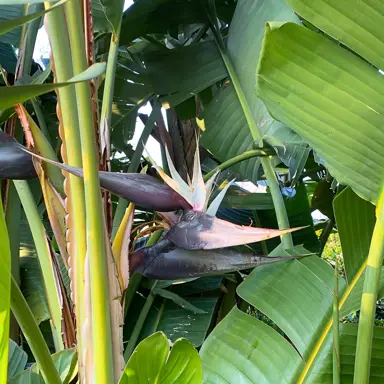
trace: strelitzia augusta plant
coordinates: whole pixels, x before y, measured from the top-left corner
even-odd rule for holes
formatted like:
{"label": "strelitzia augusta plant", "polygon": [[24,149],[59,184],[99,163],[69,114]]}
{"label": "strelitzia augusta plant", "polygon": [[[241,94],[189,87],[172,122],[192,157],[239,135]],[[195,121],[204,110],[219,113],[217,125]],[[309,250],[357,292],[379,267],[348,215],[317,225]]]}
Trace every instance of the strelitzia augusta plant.
{"label": "strelitzia augusta plant", "polygon": [[[118,382],[124,369],[121,327],[123,320],[123,305],[127,311],[128,305],[123,298],[125,289],[130,288],[129,275],[139,274],[156,279],[181,279],[250,268],[262,263],[270,263],[281,259],[241,253],[225,248],[287,234],[294,229],[273,230],[243,227],[215,218],[215,214],[230,182],[209,205],[215,176],[204,182],[197,149],[191,183],[185,183],[177,173],[167,151],[168,165],[172,178],[157,167],[160,176],[166,183],[145,174],[125,174],[109,172],[108,166],[102,161],[108,152],[108,139],[98,143],[99,138],[107,138],[111,120],[112,99],[121,21],[122,3],[118,0],[108,12],[111,36],[107,65],[100,63],[90,65],[94,60],[91,11],[88,4],[81,4],[75,0],[68,0],[54,6],[46,2],[46,25],[52,50],[51,66],[55,77],[55,84],[34,84],[2,87],[1,109],[15,108],[26,137],[28,146],[44,158],[43,164],[33,163],[31,155],[24,151],[17,142],[2,132],[0,136],[0,178],[12,180],[22,201],[33,235],[49,301],[52,331],[57,353],[64,349],[61,327],[62,317],[65,336],[76,326],[75,341],[79,364],[79,381]],[[15,281],[12,279],[12,310],[32,350],[40,373],[46,382],[57,383],[63,381]],[[22,105],[28,99],[55,90],[58,94],[57,114],[62,142],[60,155],[65,164],[60,164],[55,153],[37,125]],[[39,178],[50,223],[64,264],[68,270],[71,280],[71,294],[74,314],[64,312],[61,299],[66,297],[66,293],[53,277],[58,273],[54,262],[55,258],[26,180],[35,177]],[[162,225],[167,231],[159,242],[128,254],[128,248],[134,209],[133,204],[156,211],[167,223]],[[132,202],[125,215],[112,246],[106,218],[111,207],[107,197],[100,194],[100,187]],[[95,90],[99,77],[105,73],[104,93],[101,103],[101,118],[98,118]],[[132,337],[126,349],[125,357],[129,357],[135,346],[136,339]],[[251,156],[267,156],[264,150],[255,150]],[[26,56],[25,50],[21,50],[19,67]],[[249,154],[236,160],[249,159]],[[139,160],[142,154],[137,150]]]}

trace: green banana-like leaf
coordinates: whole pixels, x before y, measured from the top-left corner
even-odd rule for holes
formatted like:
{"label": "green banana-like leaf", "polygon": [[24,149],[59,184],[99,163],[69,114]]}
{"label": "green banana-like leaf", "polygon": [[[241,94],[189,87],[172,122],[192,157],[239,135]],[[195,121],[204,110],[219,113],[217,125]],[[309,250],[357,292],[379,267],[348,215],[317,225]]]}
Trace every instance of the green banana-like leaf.
{"label": "green banana-like leaf", "polygon": [[[286,347],[286,339],[280,336],[277,331],[270,328],[267,335],[261,332],[258,334],[257,343],[252,344],[250,337],[254,332],[248,323],[254,323],[253,319],[244,318],[244,327],[238,324],[232,325],[233,319],[226,319],[216,327],[202,347],[201,354],[205,370],[209,373],[208,378],[212,381],[219,378],[226,369],[229,370],[225,376],[231,382],[240,382],[245,377],[249,377],[250,382],[263,382],[296,383],[305,377],[309,383],[319,382],[311,380],[311,369],[324,353],[329,353],[332,358],[327,337],[331,337],[334,273],[333,269],[323,260],[316,255],[298,260],[286,261],[279,264],[257,267],[237,289],[238,295],[262,312],[276,324],[291,342],[296,349]],[[339,281],[340,317],[359,309],[364,279],[360,277],[352,292],[340,276]],[[270,255],[296,255],[308,252],[300,246],[288,251],[279,246]],[[234,336],[236,335],[236,345],[245,344],[248,348],[241,349],[238,359],[231,357],[235,352],[228,353]],[[267,370],[265,364],[266,359],[269,366],[279,367],[282,359],[286,368]],[[225,368],[228,358],[240,369]],[[264,349],[263,342],[271,343],[275,343],[273,348]],[[251,356],[252,363],[242,364],[246,356]],[[222,339],[222,348],[212,340]],[[259,377],[260,371],[264,374],[262,381]],[[384,375],[384,366],[380,372]],[[345,346],[341,344],[342,351]],[[265,354],[264,358],[259,354]]]}
{"label": "green banana-like leaf", "polygon": [[[242,382],[262,384],[279,383],[297,383],[294,374],[303,367],[303,361],[300,356],[290,343],[281,335],[269,326],[253,317],[242,312],[235,307],[209,336],[200,351],[203,363],[204,377],[204,382],[209,383],[215,382],[219,383],[223,382],[238,383]],[[341,375],[342,383],[352,383],[356,344],[357,324],[340,324],[340,347]],[[329,335],[317,358],[306,383],[332,383],[332,335]],[[370,383],[382,383],[384,372],[383,346],[384,329],[377,326],[374,331],[373,348],[373,365],[371,371]]]}
{"label": "green banana-like leaf", "polygon": [[376,204],[383,186],[384,168],[383,156],[384,150],[384,77],[374,68],[352,53],[322,36],[293,23],[279,24],[269,23],[266,28],[266,34],[261,57],[257,72],[257,93],[263,100],[273,116],[294,128],[296,132],[303,136],[324,160],[329,171],[340,183],[349,185],[361,197]]}
{"label": "green banana-like leaf", "polygon": [[[252,111],[254,120],[267,141],[278,150],[280,158],[290,167],[292,176],[302,170],[308,153],[304,140],[282,123],[276,121],[270,116],[261,100],[256,97],[255,90],[255,73],[263,39],[265,22],[271,20],[298,20],[292,10],[281,0],[265,0],[245,1],[238,1],[236,10],[229,31],[227,48],[229,56],[234,66],[244,92]],[[205,129],[201,140],[202,145],[212,152],[216,158],[222,162],[253,148],[254,143],[239,101],[233,86],[229,84],[221,89],[207,107],[203,114]],[[234,169],[250,180],[257,180],[257,172],[259,163],[255,158],[244,162]]]}
{"label": "green banana-like leaf", "polygon": [[11,378],[20,372],[24,370],[25,367],[28,359],[28,356],[26,352],[17,345],[14,341],[10,339],[9,342],[9,347],[8,370],[8,378]]}
{"label": "green banana-like leaf", "polygon": [[[22,17],[25,15],[26,11],[25,7],[22,5],[17,5],[13,6],[9,5],[0,5],[0,27],[4,23],[8,23],[10,20]],[[0,35],[0,43],[10,44],[14,46],[14,47],[18,47],[20,43],[22,28],[20,25],[19,27],[12,30],[7,33]],[[1,60],[0,63],[4,66]],[[0,53],[2,48],[0,47]],[[6,69],[7,71],[10,69]]]}
{"label": "green banana-like leaf", "polygon": [[76,83],[90,80],[99,76],[105,71],[106,65],[105,63],[96,63],[83,72],[64,83],[56,83],[35,85],[0,87],[0,109],[5,109],[17,104],[22,103],[32,98],[54,90],[55,89],[67,86]]}
{"label": "green banana-like leaf", "polygon": [[[18,17],[14,19],[4,21],[0,21],[0,35],[3,35],[12,30],[35,19],[44,15],[59,6],[63,5],[67,0],[62,0],[58,2],[55,5],[48,9],[22,16]],[[8,7],[4,7],[5,11]]]}
{"label": "green banana-like leaf", "polygon": [[50,315],[41,269],[37,257],[29,256],[25,256],[20,259],[20,270],[21,290],[36,320],[37,324],[39,324],[43,321],[50,319]]}
{"label": "green banana-like leaf", "polygon": [[184,299],[195,308],[198,308],[202,313],[193,313],[189,310],[183,308],[178,304],[169,300],[157,298],[149,313],[140,336],[142,338],[150,335],[156,331],[163,331],[173,343],[181,337],[187,338],[196,348],[202,345],[210,326],[219,297],[203,297],[185,297]]}
{"label": "green banana-like leaf", "polygon": [[[77,354],[75,348],[63,350],[52,355],[53,361],[59,373],[61,381],[65,384],[71,383],[76,376],[78,371],[77,360]],[[10,384],[46,384],[42,377],[39,370],[39,366],[35,363],[29,368],[23,371],[11,378],[8,382]]]}
{"label": "green banana-like leaf", "polygon": [[[341,373],[340,377],[341,383],[352,383],[355,360],[356,345],[358,326],[357,324],[350,324],[340,324],[340,357]],[[329,334],[309,373],[307,382],[312,383],[332,383],[333,371],[333,364],[332,359],[333,349],[332,334]],[[384,327],[375,327],[374,331],[372,349],[372,358],[371,371],[369,384],[379,384],[383,382],[384,376],[384,358],[383,351],[384,331]]]}
{"label": "green banana-like leaf", "polygon": [[123,10],[124,1],[120,0],[92,0],[92,10],[96,12],[97,17],[96,20],[97,30],[100,32],[113,32],[114,34],[118,34],[120,29],[121,21]]}
{"label": "green banana-like leaf", "polygon": [[9,337],[8,339],[9,331],[10,307],[10,281],[11,263],[10,246],[4,215],[3,208],[0,195],[0,254],[3,261],[3,268],[0,269],[0,325],[0,382],[6,382],[7,378],[8,357],[9,343]]}
{"label": "green banana-like leaf", "polygon": [[378,68],[384,69],[384,58],[381,53],[384,49],[384,31],[382,27],[384,22],[383,5],[382,1],[358,0],[318,0],[314,1],[308,0],[285,0],[294,10],[298,14],[311,23],[332,37],[337,41],[339,41],[363,57]]}
{"label": "green banana-like leaf", "polygon": [[129,360],[123,373],[120,379],[119,384],[144,382],[170,384],[183,383],[200,384],[202,381],[202,368],[199,356],[192,344],[186,339],[178,339],[173,345],[171,352],[168,340],[165,334],[161,332],[157,332],[144,340],[137,346]]}
{"label": "green banana-like leaf", "polygon": [[359,197],[348,187],[335,197],[333,202],[333,206],[338,230],[343,253],[343,258],[347,280],[351,281],[367,257],[374,226],[376,221],[375,214],[375,208],[373,205]]}
{"label": "green banana-like leaf", "polygon": [[[301,358],[294,348],[285,338],[263,322],[241,311],[235,306],[231,311],[216,327],[203,344],[200,353],[203,365],[204,383],[255,383],[259,384],[282,383],[293,383],[294,373],[301,364]],[[271,359],[271,351],[273,351],[273,359]]]}
{"label": "green banana-like leaf", "polygon": [[145,55],[145,61],[148,71],[149,78],[152,84],[155,93],[163,95],[163,99],[173,106],[174,106],[187,99],[228,76],[227,72],[215,42],[213,40],[169,50],[161,50]]}

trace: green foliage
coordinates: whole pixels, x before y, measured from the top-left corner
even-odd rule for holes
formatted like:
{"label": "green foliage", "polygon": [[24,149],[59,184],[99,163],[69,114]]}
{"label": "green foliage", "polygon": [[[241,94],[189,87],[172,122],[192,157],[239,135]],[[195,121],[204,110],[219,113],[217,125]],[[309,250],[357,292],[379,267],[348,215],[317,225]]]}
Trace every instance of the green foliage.
{"label": "green foliage", "polygon": [[161,332],[157,332],[142,341],[136,348],[129,360],[121,378],[118,384],[133,383],[139,383],[145,381],[153,383],[159,383],[170,384],[184,382],[200,384],[202,380],[202,368],[198,353],[187,339],[179,339],[175,341],[169,353],[170,346],[165,334]]}

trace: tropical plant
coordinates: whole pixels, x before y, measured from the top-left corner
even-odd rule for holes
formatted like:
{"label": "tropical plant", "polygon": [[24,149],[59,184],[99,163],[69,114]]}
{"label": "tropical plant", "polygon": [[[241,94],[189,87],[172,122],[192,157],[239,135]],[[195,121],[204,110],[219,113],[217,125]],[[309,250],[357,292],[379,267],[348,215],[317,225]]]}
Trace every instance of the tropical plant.
{"label": "tropical plant", "polygon": [[[25,5],[23,1],[3,0],[0,6],[0,60],[2,76],[0,91],[0,172],[2,199],[0,230],[0,253],[6,264],[0,275],[0,319],[0,380],[12,382],[76,382],[231,383],[380,382],[384,374],[384,361],[380,352],[383,329],[374,325],[376,299],[384,297],[382,273],[381,152],[382,81],[380,48],[383,44],[381,0],[340,1],[270,0],[138,0],[125,10],[121,0],[83,2],[72,0]],[[43,16],[51,47],[51,58],[45,70],[33,60],[33,51]],[[343,265],[321,258],[330,233],[338,231],[343,253]],[[159,143],[162,167],[156,164],[154,150],[148,145],[150,136]],[[328,218],[315,224],[311,213],[318,208]],[[259,185],[257,193],[245,189],[244,180]],[[359,324],[347,320],[358,311]],[[140,135],[134,150],[130,140]]]}

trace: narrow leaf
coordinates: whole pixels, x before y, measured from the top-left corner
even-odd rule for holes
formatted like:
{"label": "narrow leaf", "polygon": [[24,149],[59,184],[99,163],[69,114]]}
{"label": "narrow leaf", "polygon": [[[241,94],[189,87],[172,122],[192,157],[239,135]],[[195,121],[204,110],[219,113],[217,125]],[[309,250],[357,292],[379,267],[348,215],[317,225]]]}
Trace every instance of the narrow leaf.
{"label": "narrow leaf", "polygon": [[200,309],[193,305],[183,298],[175,293],[171,291],[165,289],[159,288],[154,288],[156,289],[152,292],[155,294],[165,298],[171,300],[182,308],[192,312],[192,313],[197,314],[204,314],[205,312],[206,311]]}
{"label": "narrow leaf", "polygon": [[[44,15],[59,6],[63,5],[67,0],[61,0],[51,7],[51,8],[19,17],[11,20],[3,21],[0,22],[0,35],[2,35],[21,25],[25,24],[35,19]],[[11,3],[15,5],[15,2]],[[32,3],[34,2],[29,2]]]}
{"label": "narrow leaf", "polygon": [[96,63],[83,72],[64,83],[57,83],[34,85],[18,86],[0,87],[0,110],[2,110],[24,102],[32,98],[52,91],[59,88],[65,87],[71,84],[90,80],[98,77],[105,71],[106,63]]}

